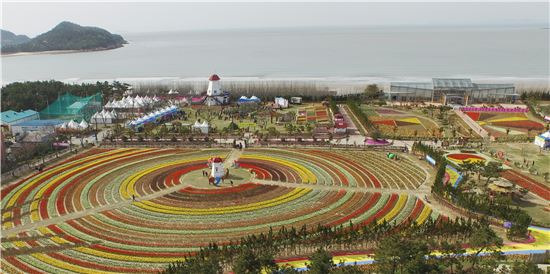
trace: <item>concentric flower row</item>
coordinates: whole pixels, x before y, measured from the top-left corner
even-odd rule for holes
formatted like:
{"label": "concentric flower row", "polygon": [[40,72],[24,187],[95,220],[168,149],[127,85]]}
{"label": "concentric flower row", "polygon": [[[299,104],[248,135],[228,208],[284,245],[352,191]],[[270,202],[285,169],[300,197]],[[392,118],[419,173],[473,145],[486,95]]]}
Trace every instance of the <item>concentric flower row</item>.
{"label": "concentric flower row", "polygon": [[[76,272],[98,273],[103,272],[154,272],[213,241],[222,244],[252,233],[267,232],[270,227],[293,226],[339,225],[352,221],[357,224],[383,220],[399,223],[409,219],[422,223],[428,218],[438,218],[437,214],[415,197],[406,195],[318,190],[246,183],[232,187],[209,189],[185,187],[154,199],[145,197],[179,184],[183,175],[206,166],[207,159],[214,155],[224,157],[229,152],[222,150],[206,150],[202,151],[145,149],[120,149],[99,151],[71,159],[2,189],[2,203],[3,229],[108,205],[119,205],[113,209],[4,237],[2,241],[2,269],[6,271],[16,269],[26,273],[46,272],[51,273]],[[360,152],[355,155],[347,152],[260,150],[245,154],[243,158],[268,170],[281,171],[280,176],[294,181],[329,184],[335,178],[334,184],[364,186],[378,182],[380,186],[413,186],[415,178],[422,179],[422,174],[414,176],[415,169],[408,166],[408,162],[402,162],[403,168],[391,162],[378,163],[380,155]],[[129,205],[125,204],[135,196],[144,198]],[[402,174],[412,181],[401,179],[395,174]],[[371,166],[370,170],[362,171],[358,168]]]}
{"label": "concentric flower row", "polygon": [[[229,193],[219,193],[209,194],[199,189],[187,188],[147,202],[155,206],[143,208],[144,202],[138,202],[130,206],[95,214],[56,225],[41,228],[37,231],[21,233],[18,238],[36,236],[31,240],[20,240],[3,242],[3,262],[29,273],[41,271],[58,273],[66,271],[85,272],[153,272],[164,267],[167,263],[179,260],[184,256],[211,241],[225,242],[253,233],[267,232],[270,227],[307,225],[314,228],[317,224],[332,225],[345,224],[351,220],[355,224],[386,221],[400,223],[406,220],[413,220],[420,223],[431,217],[438,218],[437,214],[415,197],[406,195],[336,191],[328,191],[247,184],[236,188]],[[50,248],[52,252],[36,253],[10,256],[8,251],[16,247],[23,249],[40,247]],[[232,205],[229,201],[219,202],[220,195],[233,195],[242,194],[242,199],[238,199],[239,205]],[[219,203],[215,213],[207,205],[213,203]],[[198,209],[206,209],[205,214],[196,214]],[[232,210],[239,206],[242,210]]]}
{"label": "concentric flower row", "polygon": [[256,178],[286,182],[365,187],[380,188],[413,189],[423,183],[427,176],[425,171],[418,167],[411,161],[404,157],[397,160],[388,159],[383,152],[333,150],[329,151],[313,150],[289,150],[255,149],[246,151],[238,161],[241,167],[250,169],[256,174]]}

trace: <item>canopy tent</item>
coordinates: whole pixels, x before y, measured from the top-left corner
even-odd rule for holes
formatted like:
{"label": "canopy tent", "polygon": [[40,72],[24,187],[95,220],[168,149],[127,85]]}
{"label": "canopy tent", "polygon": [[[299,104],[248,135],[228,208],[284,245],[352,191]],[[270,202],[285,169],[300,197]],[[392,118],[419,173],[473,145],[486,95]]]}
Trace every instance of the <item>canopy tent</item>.
{"label": "canopy tent", "polygon": [[108,111],[104,109],[100,112],[96,112],[91,118],[90,122],[93,124],[112,124],[115,120],[117,116],[117,115],[116,111],[112,110],[113,111]]}
{"label": "canopy tent", "polygon": [[273,100],[275,100],[276,107],[283,108],[288,108],[289,101],[286,99],[282,97],[277,97]]}
{"label": "canopy tent", "polygon": [[147,123],[157,122],[157,119],[163,118],[174,114],[178,112],[179,110],[180,109],[176,106],[172,105],[165,108],[160,109],[133,120],[128,123],[128,126],[133,127],[138,127],[142,126]]}
{"label": "canopy tent", "polygon": [[197,121],[196,121],[192,127],[197,130],[201,131],[201,133],[206,134],[209,132],[209,126],[208,122],[204,121],[201,123]]}
{"label": "canopy tent", "polygon": [[258,103],[262,101],[258,98],[259,97],[253,96],[249,98],[245,96],[241,96],[238,100],[237,102],[238,104],[247,103]]}
{"label": "canopy tent", "polygon": [[550,130],[548,131],[543,133],[535,137],[534,142],[534,144],[544,149],[549,148],[550,148]]}
{"label": "canopy tent", "polygon": [[107,102],[104,107],[107,109],[133,109],[138,108],[151,107],[155,103],[160,100],[156,97],[151,97],[147,96],[141,97],[138,94],[134,97],[129,96],[125,96],[119,100],[114,100]]}

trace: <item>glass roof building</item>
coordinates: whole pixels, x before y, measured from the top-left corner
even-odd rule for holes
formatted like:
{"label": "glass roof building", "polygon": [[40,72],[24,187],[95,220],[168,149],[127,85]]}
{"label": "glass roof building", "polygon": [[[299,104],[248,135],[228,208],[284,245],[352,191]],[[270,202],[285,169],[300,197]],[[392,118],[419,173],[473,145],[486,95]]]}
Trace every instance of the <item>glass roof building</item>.
{"label": "glass roof building", "polygon": [[470,103],[487,103],[512,102],[518,98],[520,94],[516,94],[514,84],[483,84],[473,83],[470,79],[462,78],[433,78],[431,82],[392,82],[390,86],[390,90],[385,93],[388,99],[394,101],[426,101],[437,102],[445,104],[459,104],[466,105]]}

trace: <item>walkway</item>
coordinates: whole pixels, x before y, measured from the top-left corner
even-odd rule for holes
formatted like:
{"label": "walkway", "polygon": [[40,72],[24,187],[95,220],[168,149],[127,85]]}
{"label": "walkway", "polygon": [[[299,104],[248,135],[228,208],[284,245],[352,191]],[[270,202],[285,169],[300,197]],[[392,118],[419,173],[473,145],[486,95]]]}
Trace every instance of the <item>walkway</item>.
{"label": "walkway", "polygon": [[415,195],[419,196],[429,194],[429,192],[424,189],[395,189],[381,188],[359,187],[350,186],[330,185],[317,184],[299,183],[293,183],[277,181],[258,179],[252,179],[251,181],[255,183],[266,185],[273,185],[285,187],[293,187],[315,189],[332,191],[345,190],[349,192],[360,192],[364,193],[369,192],[391,193],[402,194],[408,194]]}
{"label": "walkway", "polygon": [[[367,132],[366,128],[362,125],[351,111],[346,105],[338,105],[340,112],[343,116],[344,117],[344,121],[348,124],[348,130],[352,130],[351,134],[354,135],[361,135],[361,131],[359,130],[359,126],[365,131],[363,132]],[[357,121],[357,123],[354,122]]]}
{"label": "walkway", "polygon": [[[76,219],[84,217],[90,215],[99,213],[105,211],[117,209],[130,205],[134,202],[131,200],[123,200],[118,202],[111,204],[104,205],[84,210],[42,220],[22,225],[17,226],[12,228],[0,231],[0,235],[4,236],[29,230],[32,230],[37,228],[54,224],[62,223],[67,221]],[[150,200],[161,197],[168,194],[187,186],[182,184],[178,185],[172,186],[150,194],[142,196],[136,196],[136,201],[141,201]]]}
{"label": "walkway", "polygon": [[243,152],[243,150],[236,149],[232,149],[228,156],[227,157],[224,161],[224,168],[228,168],[232,167],[233,163],[240,158]]}

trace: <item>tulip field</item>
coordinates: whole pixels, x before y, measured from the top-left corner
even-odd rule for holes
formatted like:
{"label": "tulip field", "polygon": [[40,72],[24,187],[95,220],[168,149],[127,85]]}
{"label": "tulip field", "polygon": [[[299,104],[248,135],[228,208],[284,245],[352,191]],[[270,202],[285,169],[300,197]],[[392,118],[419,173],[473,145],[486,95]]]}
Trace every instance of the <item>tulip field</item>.
{"label": "tulip field", "polygon": [[[171,262],[180,260],[212,242],[222,245],[250,234],[261,233],[284,226],[335,226],[352,222],[356,224],[386,221],[396,223],[411,221],[422,223],[430,218],[437,219],[442,217],[414,195],[403,192],[393,193],[387,189],[415,189],[426,180],[427,173],[405,157],[398,161],[387,159],[384,153],[368,151],[249,149],[234,162],[251,177],[231,187],[227,182],[220,187],[210,186],[194,174],[206,169],[208,158],[215,156],[227,159],[232,151],[221,149],[126,149],[96,149],[52,166],[1,189],[2,215],[1,270],[8,273],[56,273],[79,272],[83,273],[158,272]],[[354,191],[354,188],[379,188],[387,191]],[[329,189],[311,188],[307,183],[334,187]],[[263,184],[263,180],[281,184]]]}

